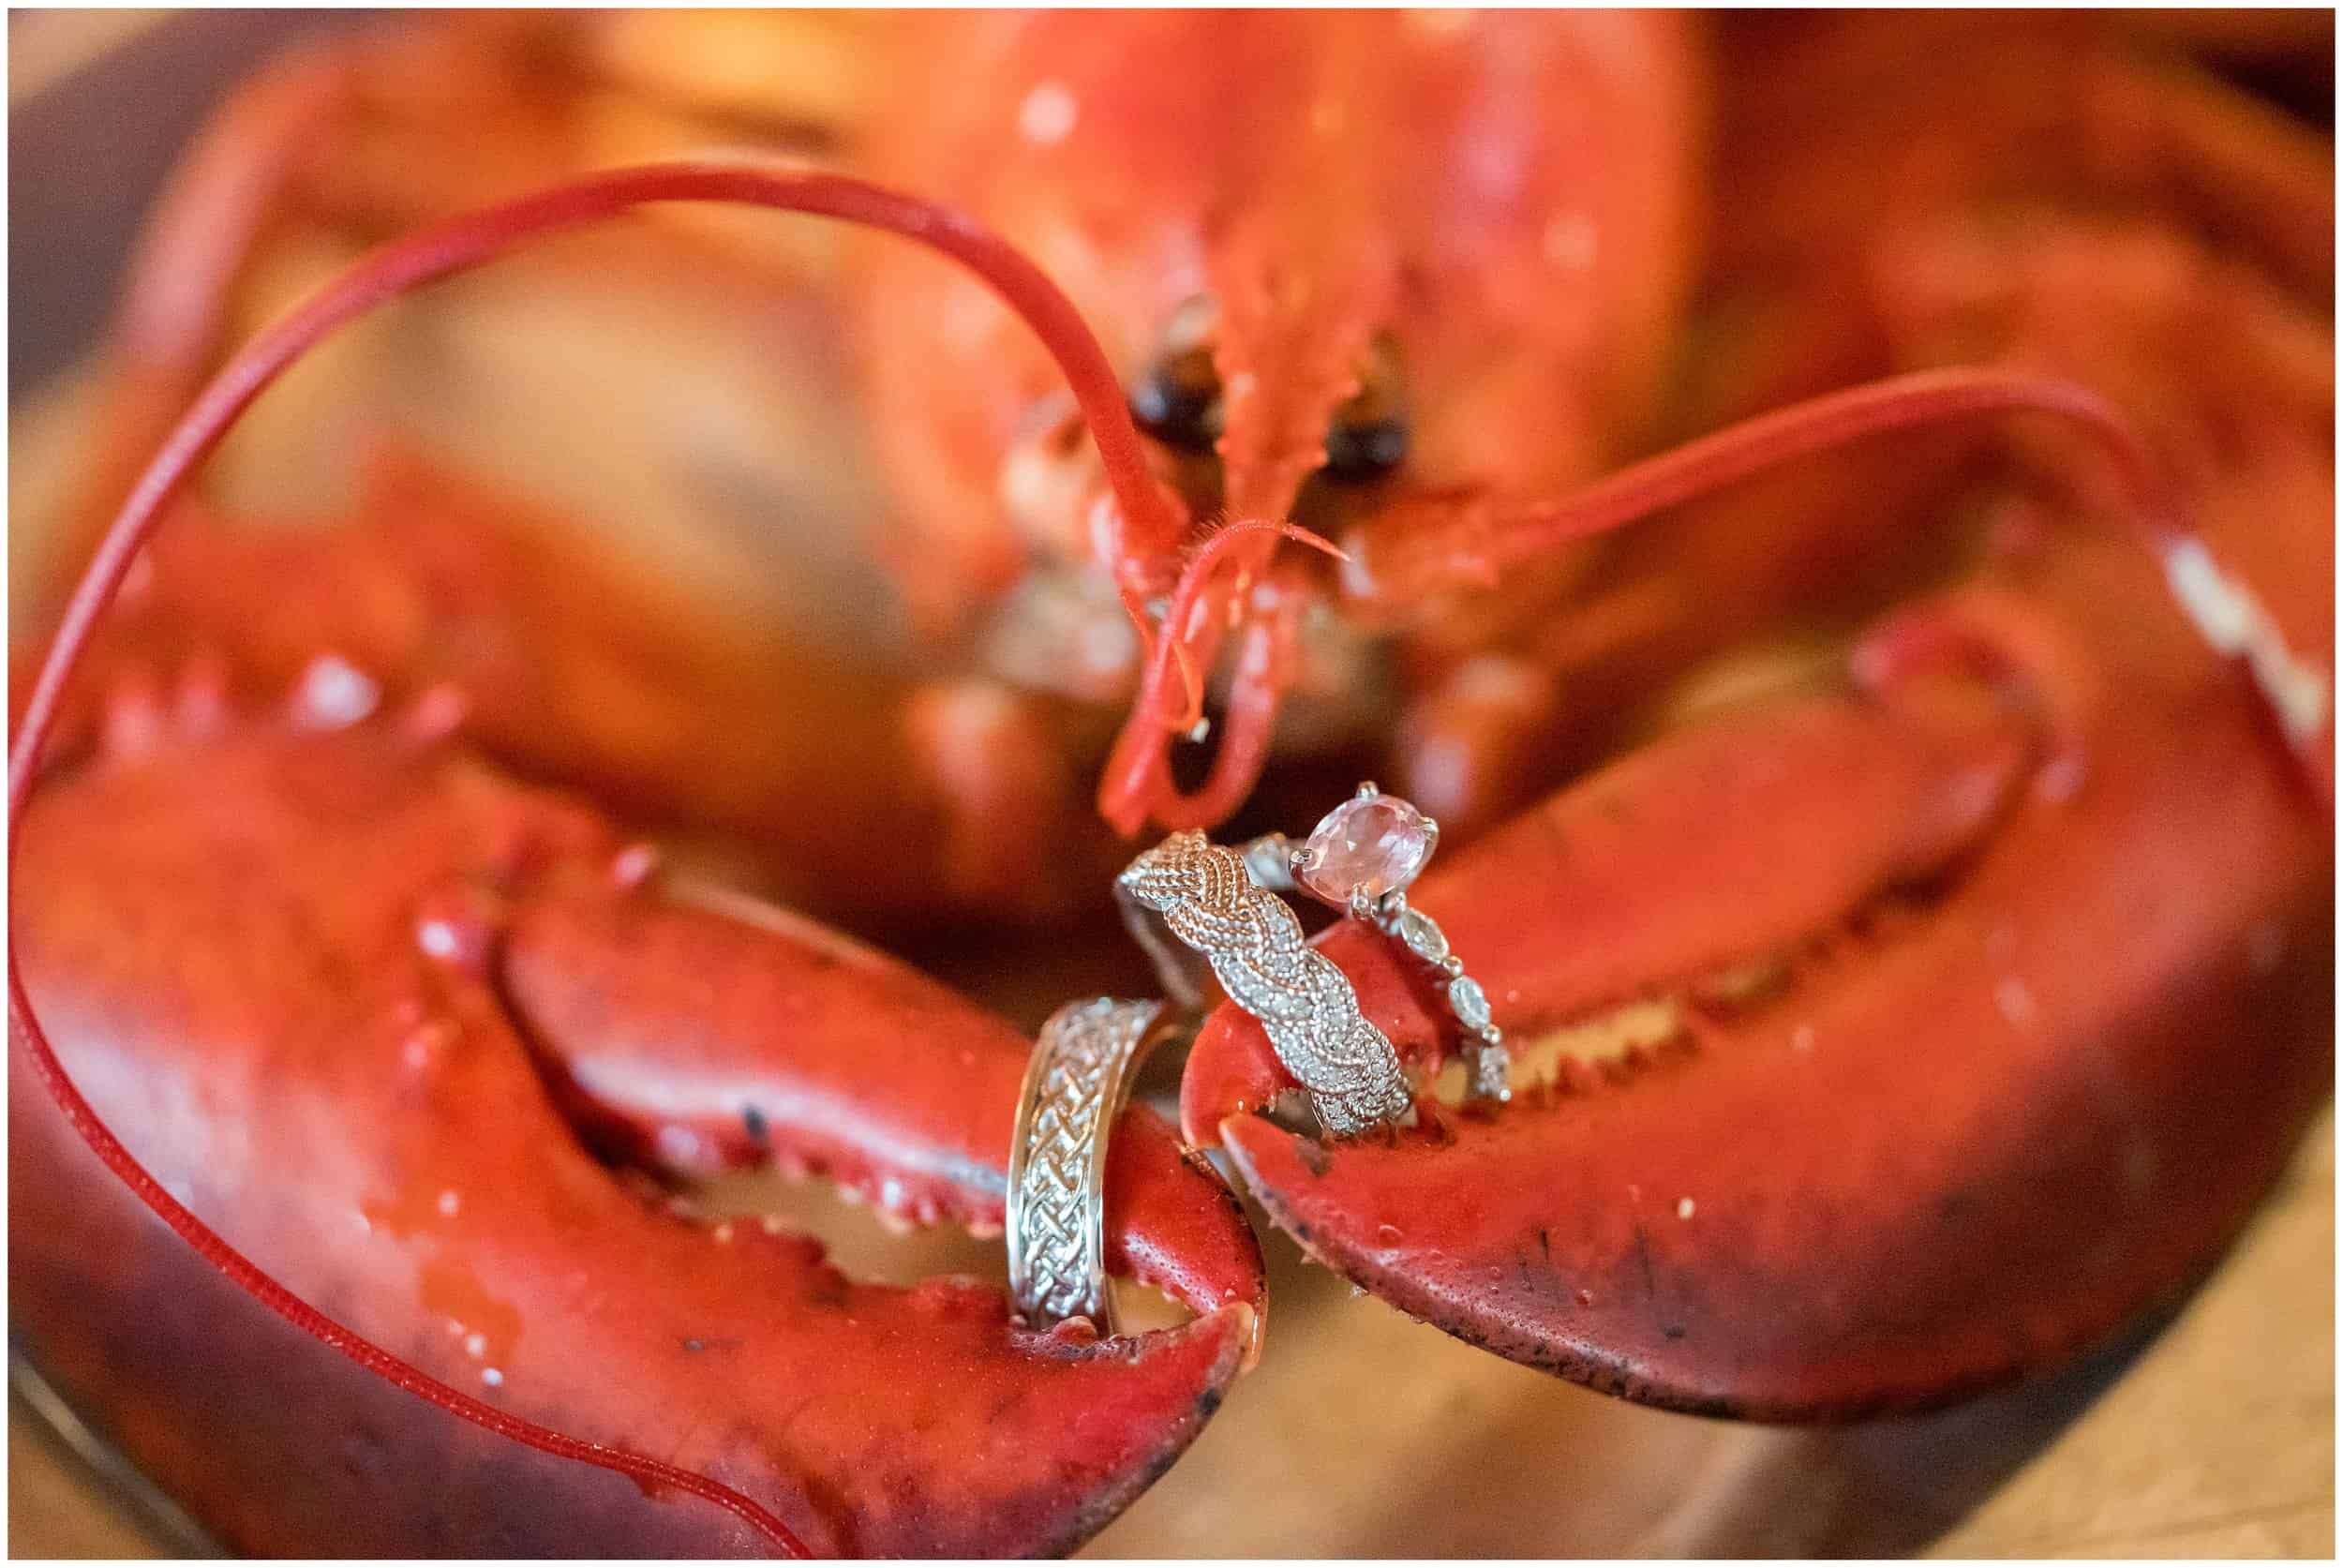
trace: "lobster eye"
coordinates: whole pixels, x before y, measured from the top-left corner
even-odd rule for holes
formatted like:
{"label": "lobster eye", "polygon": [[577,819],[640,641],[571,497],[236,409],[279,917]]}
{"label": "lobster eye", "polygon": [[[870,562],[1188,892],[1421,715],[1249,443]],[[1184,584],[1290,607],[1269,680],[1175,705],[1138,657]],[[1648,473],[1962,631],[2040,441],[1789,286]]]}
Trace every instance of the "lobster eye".
{"label": "lobster eye", "polygon": [[1219,379],[1212,359],[1211,336],[1216,321],[1216,306],[1209,297],[1200,296],[1187,302],[1173,316],[1154,366],[1130,392],[1129,404],[1134,419],[1149,436],[1168,446],[1189,453],[1209,454],[1223,431],[1223,407]]}
{"label": "lobster eye", "polygon": [[1337,483],[1355,484],[1379,479],[1397,467],[1407,456],[1409,438],[1401,369],[1395,346],[1386,335],[1377,339],[1361,390],[1337,410],[1326,439],[1325,475]]}

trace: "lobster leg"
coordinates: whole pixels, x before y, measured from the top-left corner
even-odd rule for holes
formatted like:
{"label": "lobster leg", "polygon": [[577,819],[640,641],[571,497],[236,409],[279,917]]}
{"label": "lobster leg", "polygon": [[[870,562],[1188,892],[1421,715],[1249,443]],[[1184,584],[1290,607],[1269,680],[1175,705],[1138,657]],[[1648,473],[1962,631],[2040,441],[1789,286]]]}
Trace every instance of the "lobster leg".
{"label": "lobster leg", "polygon": [[[502,984],[565,1101],[632,1161],[693,1176],[776,1160],[797,1173],[819,1173],[893,1217],[924,1225],[948,1220],[997,1233],[1005,1217],[1005,1157],[1029,1041],[945,988],[889,959],[783,910],[706,885],[618,887],[601,867],[578,864],[560,892],[515,908],[501,963]],[[1199,1160],[1197,1181],[1171,1178],[1185,1157],[1170,1128],[1151,1113],[1136,1111],[1110,1147],[1109,1210],[1124,1219],[1110,1240],[1111,1264],[1206,1315],[1239,1302],[1260,1316],[1259,1253],[1218,1179]],[[1227,1201],[1198,1205],[1199,1193],[1215,1191]]]}
{"label": "lobster leg", "polygon": [[[2193,640],[2140,562],[2109,543],[2053,551],[1878,628],[1848,665],[1851,689],[1679,732],[1475,844],[1419,893],[1484,984],[1522,1065],[1557,1055],[1498,1113],[1425,1111],[1418,1129],[1327,1147],[1246,1114],[1286,1086],[1248,1018],[1225,1008],[1198,1044],[1183,1100],[1190,1136],[1220,1139],[1270,1214],[1317,1258],[1416,1316],[1508,1356],[1652,1403],[1766,1419],[1818,1419],[1931,1404],[2066,1359],[2201,1271],[2272,1177],[2329,1080],[2330,829],[2234,674]],[[1391,1037],[1436,1061],[1441,1027],[1420,966],[1352,922],[1323,938]]]}
{"label": "lobster leg", "polygon": [[280,61],[238,94],[187,157],[142,233],[121,311],[108,342],[104,401],[92,439],[95,459],[56,548],[59,593],[70,582],[157,444],[194,395],[221,349],[236,277],[258,243],[281,218],[310,152],[319,142],[335,140],[352,106],[354,74],[348,61],[334,53],[311,52]]}
{"label": "lobster leg", "polygon": [[[103,395],[86,481],[49,555],[57,568],[49,597],[60,597],[82,568],[106,522],[244,326],[255,278],[271,251],[321,224],[360,232],[392,231],[489,194],[558,176],[564,167],[565,141],[523,88],[532,47],[543,55],[542,24],[513,18],[460,21],[437,30],[370,32],[308,44],[276,60],[232,94],[181,163],[140,234],[105,349]],[[418,134],[406,118],[469,140],[459,152],[442,145],[424,158],[397,138]]]}
{"label": "lobster leg", "polygon": [[[790,903],[868,923],[965,916],[1053,917],[1109,876],[1120,857],[1060,756],[1052,705],[976,683],[922,683],[881,663],[846,664],[800,640],[733,625],[596,544],[573,518],[387,443],[371,455],[359,505],[320,526],[235,525],[191,502],[146,547],[119,613],[99,633],[55,744],[65,754],[156,727],[164,715],[260,711],[288,690],[309,690],[324,709],[395,705],[431,692],[443,722],[497,760],[527,776],[586,789],[638,821],[680,828]],[[12,665],[11,710],[19,709],[46,645],[30,643]],[[1058,877],[1036,876],[1034,844],[1054,844]]]}
{"label": "lobster leg", "polygon": [[[834,1172],[903,1214],[999,1223],[1010,1109],[1027,1042],[907,970],[796,924],[673,904],[598,817],[380,723],[324,737],[246,731],[102,762],[54,781],[33,808],[20,847],[23,972],[63,1061],[157,1178],[291,1290],[441,1380],[559,1430],[663,1457],[762,1501],[819,1552],[956,1554],[1067,1549],[1105,1522],[1189,1441],[1250,1354],[1261,1292],[1258,1253],[1226,1188],[1142,1110],[1120,1143],[1109,1205],[1119,1257],[1198,1310],[1186,1326],[1113,1341],[1018,1328],[995,1288],[948,1278],[903,1289],[851,1281],[804,1238],[679,1218],[597,1161],[556,1107],[583,1100],[672,1153],[703,1111],[738,1131],[733,1158],[766,1152]],[[218,1390],[219,1366],[140,1344],[157,1292],[184,1285],[195,1260],[88,1164],[37,1092],[13,1098],[20,1315],[60,1383],[99,1399],[101,1420],[240,1550],[289,1549],[335,1511],[368,1515],[369,1546],[428,1551],[437,1528],[535,1549],[581,1545],[565,1502],[604,1522],[633,1501],[607,1476],[574,1465],[502,1495],[536,1456],[470,1466],[433,1455],[451,1419],[417,1399],[349,1399],[336,1362],[209,1288],[173,1306],[165,1341],[205,1328],[196,1311],[219,1307],[232,1368],[266,1343],[321,1395],[225,1432],[203,1456],[157,1432]],[[450,1485],[452,1516],[392,1541],[416,1484]],[[713,1514],[683,1538],[692,1549],[739,1548]],[[649,1550],[664,1527],[626,1518],[612,1538]],[[713,1009],[701,1023],[661,1013],[696,999]]]}

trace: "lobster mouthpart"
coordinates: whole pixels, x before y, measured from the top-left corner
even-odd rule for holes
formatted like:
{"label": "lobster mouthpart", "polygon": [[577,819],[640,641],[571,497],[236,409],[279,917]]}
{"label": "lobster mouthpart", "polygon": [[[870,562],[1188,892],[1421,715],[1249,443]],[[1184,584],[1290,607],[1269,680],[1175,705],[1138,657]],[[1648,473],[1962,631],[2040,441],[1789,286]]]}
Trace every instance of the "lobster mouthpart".
{"label": "lobster mouthpart", "polygon": [[[1638,1400],[1708,1413],[1798,1421],[1930,1405],[2064,1359],[2201,1271],[2276,1171],[2330,1070],[2321,1044],[2332,840],[2252,707],[2163,611],[2094,628],[2093,653],[2037,596],[1990,588],[1926,605],[1875,633],[1855,662],[1857,687],[1678,732],[1478,843],[1422,885],[1420,899],[1488,993],[1515,1056],[1514,1099],[1500,1111],[1450,1112],[1421,1098],[1417,1127],[1329,1146],[1247,1114],[1288,1086],[1251,1020],[1224,1007],[1200,1039],[1183,1093],[1191,1138],[1217,1135],[1268,1210],[1314,1257],[1410,1313],[1500,1353]],[[1321,940],[1405,1056],[1438,1061],[1444,1024],[1423,965],[1357,921],[1340,921]],[[2152,605],[2155,586],[2112,548],[2072,552],[2080,571],[2050,583],[2061,611],[2109,601],[2112,582]]]}
{"label": "lobster mouthpart", "polygon": [[[1126,1338],[1024,1329],[992,1285],[949,1277],[902,1288],[856,1282],[777,1224],[698,1222],[597,1159],[560,1111],[663,1174],[769,1158],[831,1173],[903,1217],[1000,1224],[1011,1115],[1027,1043],[1017,1032],[893,963],[779,914],[725,912],[674,898],[597,815],[381,721],[323,736],[257,726],[98,758],[45,787],[21,838],[19,950],[57,1052],[99,1112],[167,1188],[290,1289],[444,1382],[556,1430],[664,1458],[760,1501],[817,1553],[963,1555],[1067,1550],[1104,1524],[1189,1442],[1250,1356],[1262,1291],[1257,1249],[1227,1187],[1143,1108],[1129,1112],[1109,1178],[1113,1258],[1186,1300],[1193,1322]],[[47,1371],[231,1547],[267,1553],[363,1542],[366,1550],[737,1550],[757,1543],[636,1507],[609,1475],[458,1431],[444,1411],[366,1378],[273,1321],[110,1181],[37,1091],[21,1082],[11,1102],[15,1216],[14,1307]],[[263,1342],[294,1366],[257,1378],[246,1351]],[[403,1505],[427,1486],[437,1524]],[[211,1431],[202,1454],[169,1434]]]}

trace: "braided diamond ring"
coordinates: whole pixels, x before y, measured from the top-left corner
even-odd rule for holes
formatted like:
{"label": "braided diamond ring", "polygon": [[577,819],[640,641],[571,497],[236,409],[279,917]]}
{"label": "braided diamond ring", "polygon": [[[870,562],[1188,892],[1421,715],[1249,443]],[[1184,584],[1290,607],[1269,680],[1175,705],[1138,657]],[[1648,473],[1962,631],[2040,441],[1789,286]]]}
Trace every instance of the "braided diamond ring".
{"label": "braided diamond ring", "polygon": [[[1336,965],[1305,943],[1299,921],[1285,902],[1255,882],[1241,853],[1210,844],[1200,830],[1177,831],[1132,861],[1117,881],[1127,905],[1155,914],[1181,943],[1201,954],[1228,996],[1261,1022],[1280,1062],[1300,1084],[1321,1124],[1335,1137],[1351,1136],[1398,1118],[1411,1110],[1411,1096],[1395,1049],[1386,1036],[1363,1016],[1349,979]],[[1198,988],[1167,968],[1166,981],[1193,995]],[[1150,951],[1162,953],[1161,944],[1149,940]],[[1133,924],[1145,940],[1144,922]]]}
{"label": "braided diamond ring", "polygon": [[1201,1008],[1205,966],[1229,997],[1260,1022],[1280,1061],[1302,1087],[1319,1122],[1335,1137],[1351,1136],[1408,1115],[1413,1099],[1392,1041],[1362,1014],[1348,977],[1304,941],[1299,920],[1278,893],[1302,890],[1379,928],[1440,974],[1449,1008],[1475,1046],[1470,1077],[1475,1096],[1505,1099],[1508,1055],[1482,989],[1464,970],[1435,920],[1406,903],[1406,890],[1437,847],[1438,824],[1369,783],[1325,817],[1299,848],[1276,833],[1232,850],[1213,844],[1198,830],[1175,832],[1131,862],[1115,883],[1133,933],[1156,963],[1171,1001],[1091,999],[1064,1006],[1042,1027],[1021,1091],[1009,1163],[1007,1227],[1011,1292],[1021,1313],[1037,1328],[1080,1316],[1112,1333],[1104,1257],[1104,1176],[1108,1132],[1146,1054]]}

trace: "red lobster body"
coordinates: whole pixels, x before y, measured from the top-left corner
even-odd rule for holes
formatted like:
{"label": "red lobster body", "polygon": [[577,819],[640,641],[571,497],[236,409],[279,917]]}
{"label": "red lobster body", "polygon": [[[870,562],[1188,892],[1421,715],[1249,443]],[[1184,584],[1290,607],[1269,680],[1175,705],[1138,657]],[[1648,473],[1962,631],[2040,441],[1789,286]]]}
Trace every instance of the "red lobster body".
{"label": "red lobster body", "polygon": [[[1910,83],[1914,50],[1869,30],[1729,38],[1720,188],[1699,203],[1701,45],[1684,18],[1374,16],[963,20],[928,37],[871,161],[966,206],[1043,257],[1107,339],[1085,409],[1106,459],[1091,470],[1050,364],[992,299],[888,250],[858,289],[873,404],[906,503],[907,571],[946,654],[1020,645],[1044,690],[838,679],[787,647],[679,656],[690,616],[561,567],[495,500],[393,464],[349,556],[347,612],[315,625],[269,589],[338,546],[163,542],[141,604],[101,643],[21,840],[18,951],[65,1067],[172,1191],[306,1298],[492,1406],[736,1487],[820,1551],[1047,1550],[1077,1544],[1180,1453],[1246,1360],[1259,1322],[1259,1258],[1218,1181],[1144,1113],[1125,1121],[1108,1194],[1118,1262],[1199,1314],[1183,1328],[1105,1341],[1026,1333],[974,1284],[856,1285],[798,1238],[677,1215],[604,1160],[676,1177],[769,1159],[831,1176],[901,1217],[995,1225],[1022,1038],[915,976],[787,917],[663,882],[597,810],[508,777],[555,778],[638,818],[788,839],[787,870],[888,915],[1088,909],[1107,943],[1105,830],[1068,825],[1069,784],[1104,748],[1104,700],[1141,690],[1100,793],[1116,823],[1223,816],[1247,799],[1290,685],[1332,706],[1287,712],[1280,747],[1397,757],[1455,846],[1421,889],[1520,1053],[1512,1103],[1455,1111],[1425,1090],[1413,1128],[1329,1146],[1252,1115],[1288,1085],[1248,1019],[1216,1014],[1183,1083],[1188,1136],[1224,1144],[1273,1219],[1367,1291],[1498,1353],[1665,1406],[1786,1421],[1931,1405],[2057,1363],[2186,1286],[2233,1232],[2331,1077],[2332,756],[2325,717],[2240,671],[2245,583],[2313,678],[2332,668],[2332,343],[2331,258],[2287,217],[2332,179],[2310,139],[2117,65],[2068,117]],[[53,1375],[232,1546],[747,1550],[762,1538],[714,1509],[502,1443],[316,1351],[182,1248],[28,1093],[20,1050],[11,1174],[52,1226],[21,1226],[14,1299]],[[1941,414],[1982,385],[2103,437],[2088,448],[2028,420],[2017,466],[1987,436],[1895,437],[1580,548],[1640,509],[1553,499],[1673,424],[1698,430],[1834,386],[1959,360],[1983,367],[1893,382]],[[1427,1080],[1455,1045],[1425,970],[1348,922],[1321,944]],[[1785,624],[1809,640],[1795,687],[1721,718],[1649,703],[1694,661]],[[1142,393],[1203,296],[1217,433],[1139,447],[1114,380]],[[1182,796],[1166,754],[1182,656],[1200,689],[1225,637],[1236,651],[1206,785]],[[2125,57],[2066,21],[1978,37],[1996,84],[2064,78],[2018,64]],[[1402,366],[1407,461],[1345,476],[1329,446]],[[1891,179],[1854,200],[1839,104],[1908,130]],[[356,656],[394,716],[352,721],[308,679],[321,652]],[[1339,530],[1340,573],[1266,530],[1182,530],[1214,515]],[[1643,745],[1513,820],[1576,755],[1634,736]],[[1693,326],[1679,319],[1696,226],[1719,236]],[[1112,624],[1107,657],[1073,657],[1098,624],[1041,614],[1059,590]],[[1126,484],[1134,469],[1177,498],[1151,511]],[[2160,554],[2112,538],[2119,511]]]}

